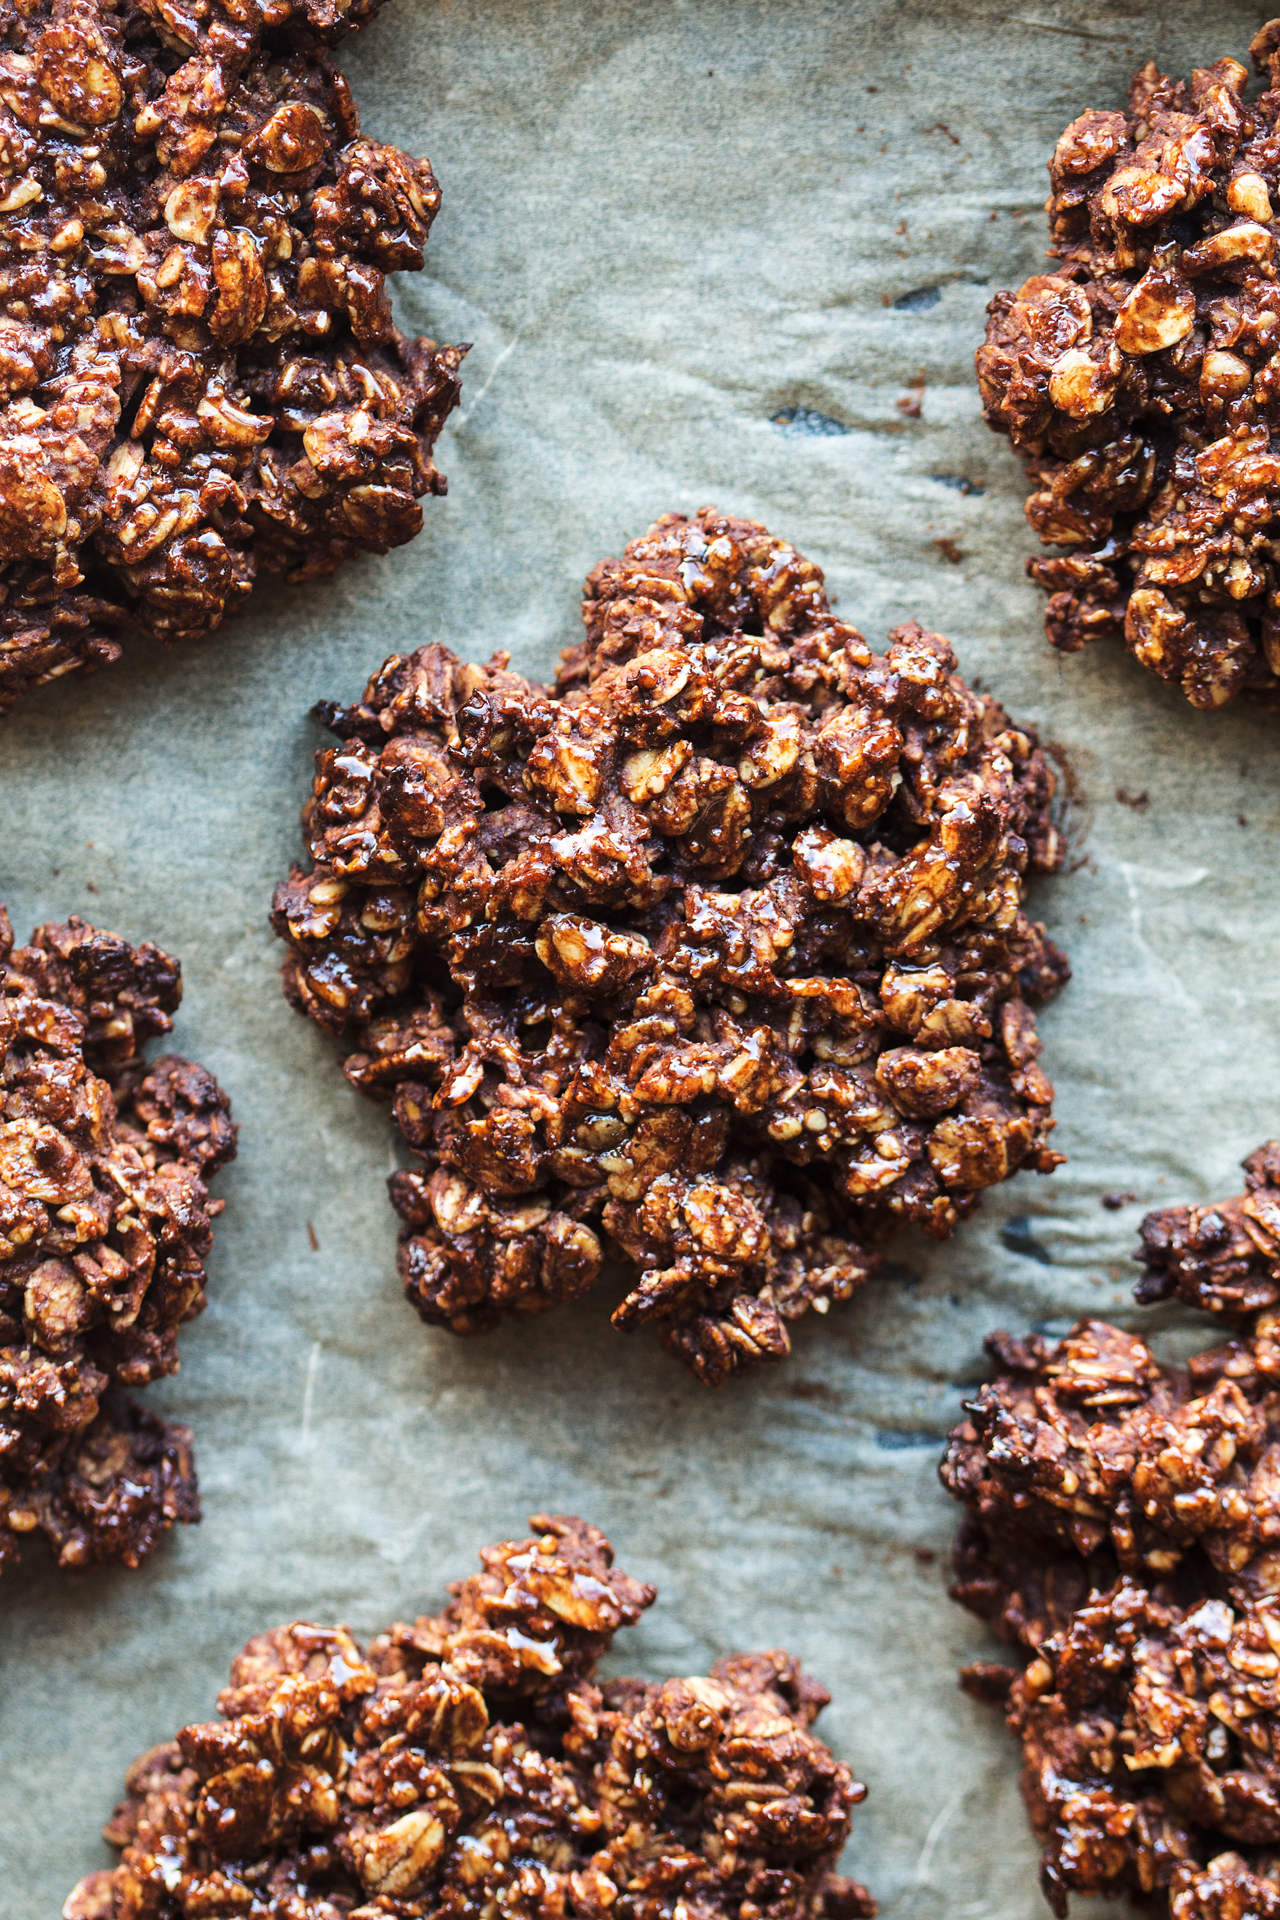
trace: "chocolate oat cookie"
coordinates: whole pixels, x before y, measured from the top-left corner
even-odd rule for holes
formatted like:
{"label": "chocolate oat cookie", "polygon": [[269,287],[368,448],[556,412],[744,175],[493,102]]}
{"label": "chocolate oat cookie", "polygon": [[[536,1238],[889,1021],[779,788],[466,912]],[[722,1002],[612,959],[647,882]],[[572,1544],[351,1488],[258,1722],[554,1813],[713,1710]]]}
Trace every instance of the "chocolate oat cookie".
{"label": "chocolate oat cookie", "polygon": [[189,1727],[136,1761],[105,1837],[122,1851],[120,1865],[83,1879],[64,1906],[65,1920],[188,1920],[215,1914],[282,1914],[293,1920],[408,1920],[518,1913],[532,1920],[675,1920],[858,1920],[877,1911],[863,1887],[832,1872],[864,1790],[809,1729],[830,1696],[783,1652],[735,1655],[717,1662],[708,1678],[598,1681],[595,1667],[620,1627],[635,1624],[656,1593],[613,1566],[613,1551],[600,1531],[574,1518],[537,1515],[537,1538],[500,1543],[481,1554],[484,1571],[456,1585],[445,1613],[388,1629],[362,1650],[346,1630],[296,1623],[256,1636],[235,1661],[214,1722]]}
{"label": "chocolate oat cookie", "polygon": [[952,1435],[941,1471],[945,1486],[968,1510],[957,1550],[955,1595],[1016,1649],[1017,1666],[978,1665],[964,1675],[971,1691],[1006,1704],[1009,1726],[1023,1744],[1023,1789],[1033,1826],[1044,1847],[1041,1882],[1056,1913],[1066,1914],[1069,1893],[1141,1896],[1146,1910],[1185,1920],[1276,1920],[1280,1915],[1280,1435],[1280,1314],[1270,1308],[1247,1318],[1235,1337],[1178,1368],[1160,1365],[1142,1339],[1101,1322],[1082,1322],[1062,1342],[994,1335],[987,1344],[997,1369]]}
{"label": "chocolate oat cookie", "polygon": [[1280,1145],[1268,1142],[1245,1160],[1246,1193],[1216,1206],[1153,1211],[1142,1223],[1140,1301],[1176,1299],[1231,1321],[1231,1338],[1180,1368],[1159,1365],[1144,1339],[1100,1322],[1082,1322],[1061,1342],[993,1335],[987,1344],[996,1369],[951,1437],[941,1477],[968,1512],[956,1551],[956,1596],[1018,1650],[1018,1667],[978,1665],[964,1676],[972,1691],[1006,1702],[1010,1727],[1024,1744],[1023,1786],[1034,1828],[1044,1844],[1043,1881],[1054,1910],[1064,1914],[1069,1893],[1136,1893],[1176,1920],[1280,1919],[1280,1544]]}
{"label": "chocolate oat cookie", "polygon": [[0,713],[32,686],[114,660],[131,622],[169,642],[208,634],[241,607],[260,568],[298,579],[327,574],[358,551],[387,552],[420,528],[420,495],[445,489],[430,452],[457,395],[461,349],[402,337],[394,327],[383,281],[390,270],[416,270],[441,197],[429,165],[362,135],[352,93],[324,50],[376,13],[379,0],[26,0],[0,17],[0,684]]}
{"label": "chocolate oat cookie", "polygon": [[17,1557],[23,1536],[42,1531],[63,1567],[81,1568],[113,1559],[135,1568],[171,1524],[199,1517],[189,1431],[142,1410],[122,1391],[177,1371],[177,1329],[205,1306],[203,1263],[222,1202],[209,1199],[204,1181],[236,1153],[227,1097],[203,1068],[171,1055],[146,1063],[142,1050],[149,1039],[170,1030],[181,992],[179,964],[149,943],[137,948],[76,918],[36,929],[29,946],[15,948],[7,917],[0,907],[0,1568]]}
{"label": "chocolate oat cookie", "polygon": [[1246,68],[1228,57],[1175,82],[1149,61],[1133,78],[1127,111],[1086,111],[1062,134],[1051,162],[1050,226],[1057,268],[995,298],[976,366],[987,420],[1024,454],[1035,490],[1026,515],[1043,542],[1066,551],[1027,563],[1031,576],[1051,593],[1046,625],[1052,645],[1070,652],[1097,638],[1122,638],[1140,663],[1178,686],[1197,708],[1218,708],[1240,693],[1280,705],[1280,581],[1272,549],[1280,505],[1280,288],[1276,273],[1276,212],[1280,207],[1280,21],[1271,21],[1250,49],[1271,90],[1245,103]]}
{"label": "chocolate oat cookie", "polygon": [[1225,1316],[1239,1316],[1280,1303],[1280,1142],[1270,1141],[1244,1159],[1245,1193],[1207,1207],[1177,1207],[1150,1212],[1142,1222],[1140,1257],[1147,1271],[1135,1290],[1140,1301],[1150,1303],[1169,1298]]}
{"label": "chocolate oat cookie", "polygon": [[438,645],[387,661],[356,706],[322,709],[340,744],[321,750],[303,825],[314,864],[277,888],[272,923],[290,948],[283,979],[291,1003],[352,1047],[344,1071],[361,1091],[387,1100],[421,1167],[392,1176],[406,1292],[425,1319],[468,1334],[587,1291],[608,1255],[623,1262],[632,1286],[613,1318],[622,1328],[654,1323],[664,1344],[708,1383],[788,1351],[787,1322],[845,1299],[872,1273],[883,1241],[908,1221],[942,1239],[976,1206],[979,1191],[1023,1167],[1050,1172],[1051,1086],[1039,1067],[1033,1005],[1063,984],[1067,963],[1021,910],[1027,876],[1054,870],[1062,854],[1047,812],[1054,783],[1034,736],[962,682],[947,642],[911,623],[896,630],[883,657],[830,611],[818,568],[759,525],[704,510],[693,520],[668,515],[587,581],[584,643],[566,653],[554,694],[508,671],[505,654],[469,667]]}

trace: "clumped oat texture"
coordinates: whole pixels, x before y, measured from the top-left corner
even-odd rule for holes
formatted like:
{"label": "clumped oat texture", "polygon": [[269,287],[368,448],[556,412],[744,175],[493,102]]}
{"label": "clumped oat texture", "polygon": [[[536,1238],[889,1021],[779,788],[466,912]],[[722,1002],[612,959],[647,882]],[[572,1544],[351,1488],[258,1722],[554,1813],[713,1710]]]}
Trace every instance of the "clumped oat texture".
{"label": "clumped oat texture", "polygon": [[505,654],[469,667],[438,645],[387,661],[355,707],[322,709],[340,745],[322,750],[303,824],[314,865],[278,887],[272,921],[290,949],[283,979],[292,1004],[355,1048],[344,1068],[356,1087],[387,1100],[421,1167],[392,1176],[406,1292],[425,1319],[467,1334],[586,1292],[609,1254],[632,1281],[614,1323],[655,1325],[664,1344],[708,1383],[788,1352],[787,1322],[845,1299],[867,1279],[890,1232],[911,1221],[941,1239],[976,1205],[978,1192],[1022,1167],[1053,1169],[1051,1101],[1030,1006],[1065,980],[1066,962],[1022,912],[1026,876],[1053,870],[1062,854],[1047,812],[1054,784],[1033,735],[964,685],[947,642],[911,623],[895,631],[882,658],[830,611],[819,568],[760,526],[703,509],[694,520],[668,515],[587,580],[584,642],[566,654],[554,694],[508,672]]}
{"label": "clumped oat texture", "polygon": [[1243,1161],[1246,1191],[1230,1200],[1205,1207],[1178,1207],[1150,1212],[1142,1224],[1140,1258],[1147,1269],[1136,1290],[1139,1299],[1147,1304],[1172,1297],[1184,1304],[1231,1317],[1280,1304],[1280,1142],[1271,1141],[1256,1150]]}
{"label": "clumped oat texture", "polygon": [[1072,652],[1094,638],[1121,638],[1142,665],[1175,685],[1199,708],[1215,709],[1241,694],[1280,705],[1280,581],[1274,551],[1280,496],[1280,289],[1276,273],[1276,212],[1280,207],[1280,21],[1271,21],[1250,48],[1271,89],[1245,103],[1246,68],[1228,57],[1194,73],[1189,84],[1166,78],[1150,60],[1132,81],[1127,111],[1086,111],[1063,133],[1050,164],[1049,215],[1056,269],[995,298],[976,366],[987,420],[1025,455],[1035,490],[1025,511],[1040,540],[1065,552],[1029,561],[1028,572],[1051,594],[1046,625],[1053,646]]}
{"label": "clumped oat texture", "polygon": [[[1143,1339],[1104,1323],[1084,1321],[1062,1342],[994,1335],[987,1344],[997,1369],[951,1437],[942,1469],[943,1482],[968,1511],[956,1554],[956,1596],[1018,1650],[1018,1667],[978,1665],[964,1676],[972,1691],[1006,1703],[1009,1726],[1023,1745],[1023,1789],[1034,1829],[1044,1845],[1041,1882],[1056,1913],[1066,1914],[1069,1893],[1136,1896],[1148,1911],[1180,1920],[1277,1920],[1280,1915],[1280,1388],[1280,1313],[1271,1308],[1243,1318],[1235,1337],[1180,1368],[1159,1365]],[[1156,1235],[1168,1244],[1170,1214]]]}
{"label": "clumped oat texture", "polygon": [[204,1182],[236,1152],[228,1100],[205,1069],[171,1055],[147,1064],[141,1051],[151,1037],[169,1031],[181,993],[179,965],[149,942],[137,948],[78,919],[37,929],[29,946],[17,948],[0,907],[0,1567],[17,1558],[24,1535],[43,1532],[62,1567],[79,1569],[113,1559],[135,1568],[174,1522],[199,1518],[189,1432],[136,1406],[123,1391],[177,1371],[177,1333],[205,1304],[203,1264],[221,1202],[210,1201]]}
{"label": "clumped oat texture", "polygon": [[131,622],[169,642],[207,635],[241,607],[260,569],[300,579],[329,573],[358,551],[386,552],[419,530],[422,494],[445,490],[430,452],[457,395],[461,349],[402,337],[393,326],[383,280],[389,271],[416,268],[441,197],[429,165],[362,135],[350,89],[323,50],[375,14],[373,0],[16,0],[0,17],[0,696],[1,713],[32,686],[117,659],[121,633]]}
{"label": "clumped oat texture", "polygon": [[390,1628],[362,1651],[347,1631],[296,1623],[256,1636],[235,1662],[214,1723],[190,1726],[136,1761],[106,1838],[123,1850],[119,1867],[87,1876],[65,1903],[66,1920],[196,1920],[196,1916],[279,1915],[289,1920],[409,1920],[509,1915],[544,1920],[868,1920],[877,1909],[862,1887],[831,1872],[864,1790],[809,1729],[829,1696],[783,1652],[727,1656],[704,1678],[598,1682],[595,1668],[619,1627],[635,1624],[656,1593],[613,1566],[611,1546],[598,1530],[574,1518],[534,1516],[538,1537],[496,1545],[482,1553],[483,1572],[457,1584],[445,1614]]}

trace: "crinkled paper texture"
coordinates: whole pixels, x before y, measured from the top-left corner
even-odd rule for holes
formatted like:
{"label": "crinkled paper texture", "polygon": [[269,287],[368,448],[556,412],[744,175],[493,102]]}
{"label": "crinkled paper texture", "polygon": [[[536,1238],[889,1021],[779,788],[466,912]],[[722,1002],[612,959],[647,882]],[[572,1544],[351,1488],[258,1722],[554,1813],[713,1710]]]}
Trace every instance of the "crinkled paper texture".
{"label": "crinkled paper texture", "polygon": [[[1280,1127],[1279,720],[1241,710],[1202,717],[1114,646],[1060,662],[1043,645],[1017,462],[981,422],[971,366],[988,298],[1038,268],[1047,153],[1078,110],[1119,105],[1130,72],[1150,50],[1177,73],[1248,46],[1260,7],[954,0],[393,0],[342,56],[370,134],[431,156],[445,194],[424,274],[400,287],[401,324],[473,344],[462,401],[436,452],[451,486],[411,548],[296,589],[267,583],[227,635],[169,655],[141,641],[97,680],[43,690],[0,729],[0,888],[19,931],[73,911],[182,955],[187,990],[176,1039],[230,1089],[243,1134],[211,1265],[211,1307],[185,1335],[183,1371],[147,1399],[194,1426],[206,1519],[172,1535],[142,1572],[58,1577],[39,1553],[0,1586],[0,1883],[7,1920],[51,1920],[78,1875],[110,1858],[96,1836],[134,1754],[210,1709],[231,1657],[252,1630],[300,1615],[366,1629],[438,1604],[444,1584],[539,1507],[576,1510],[608,1529],[629,1569],[661,1585],[660,1603],[614,1654],[614,1671],[697,1673],[727,1649],[784,1644],[834,1691],[821,1729],[871,1788],[847,1861],[894,1920],[1032,1920],[1044,1910],[1000,1716],[958,1692],[954,1668],[990,1643],[944,1596],[944,1562],[956,1517],[934,1477],[942,1437],[979,1370],[984,1331],[1131,1309],[1129,1254],[1145,1207],[1233,1192],[1239,1156]],[[1077,978],[1041,1020],[1068,1167],[997,1190],[951,1246],[902,1243],[898,1266],[849,1307],[801,1326],[790,1362],[710,1394],[646,1338],[613,1333],[603,1297],[467,1344],[420,1326],[400,1296],[384,1176],[396,1160],[390,1117],[347,1088],[332,1044],[284,1006],[265,912],[293,855],[321,697],[352,698],[384,654],[436,639],[477,658],[505,645],[523,670],[546,673],[575,632],[585,572],[663,511],[710,502],[763,520],[824,564],[841,610],[875,641],[909,614],[949,635],[967,672],[1060,745],[1074,773],[1078,865],[1037,900]],[[1136,1196],[1116,1213],[1098,1204],[1108,1189]]]}

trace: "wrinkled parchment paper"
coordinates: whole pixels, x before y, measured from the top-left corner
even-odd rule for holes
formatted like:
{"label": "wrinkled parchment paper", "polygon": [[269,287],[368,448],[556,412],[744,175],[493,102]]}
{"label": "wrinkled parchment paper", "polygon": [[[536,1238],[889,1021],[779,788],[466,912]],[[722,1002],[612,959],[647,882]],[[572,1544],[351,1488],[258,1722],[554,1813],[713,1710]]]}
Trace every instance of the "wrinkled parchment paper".
{"label": "wrinkled parchment paper", "polygon": [[[698,1672],[725,1650],[783,1643],[833,1689],[822,1730],[871,1788],[847,1860],[895,1920],[1031,1920],[1042,1911],[1008,1736],[955,1686],[955,1665],[990,1644],[943,1593],[955,1513],[934,1478],[940,1439],[979,1369],[984,1331],[1130,1308],[1128,1256],[1145,1206],[1232,1192],[1237,1159],[1280,1126],[1278,721],[1243,711],[1200,717],[1114,648],[1058,662],[1042,643],[1017,462],[981,422],[970,365],[989,295],[1036,269],[1043,247],[1044,162],[1058,132],[1085,105],[1112,106],[1148,50],[1177,73],[1244,47],[1265,14],[1256,7],[1011,0],[1018,14],[973,0],[396,0],[343,55],[369,133],[430,155],[445,191],[425,273],[400,290],[405,325],[472,343],[463,401],[437,452],[451,486],[413,547],[299,590],[267,585],[227,636],[168,656],[139,642],[111,673],[35,696],[0,731],[0,889],[19,929],[73,911],[181,954],[187,987],[176,1039],[230,1089],[243,1134],[213,1257],[210,1310],[183,1337],[183,1372],[149,1399],[195,1426],[205,1521],[171,1536],[142,1572],[60,1578],[39,1554],[0,1587],[0,1906],[9,1920],[52,1920],[77,1876],[111,1857],[96,1836],[134,1754],[210,1710],[232,1655],[251,1631],[303,1614],[368,1630],[440,1603],[444,1584],[538,1508],[574,1509],[607,1528],[630,1569],[660,1585],[660,1603],[615,1654],[613,1671]],[[1040,890],[1037,906],[1074,959],[1076,980],[1041,1022],[1068,1167],[999,1190],[950,1247],[903,1243],[899,1271],[798,1336],[790,1363],[709,1394],[646,1338],[613,1333],[602,1297],[471,1344],[422,1328],[400,1297],[384,1175],[395,1160],[388,1116],[348,1090],[330,1044],[283,1005],[265,909],[294,853],[321,696],[352,698],[384,654],[437,638],[480,658],[500,644],[536,673],[574,636],[583,574],[661,511],[709,502],[765,520],[823,563],[842,610],[875,640],[910,613],[954,639],[964,668],[1062,746],[1076,780],[1077,869]],[[1098,1205],[1109,1188],[1137,1196],[1119,1213]]]}

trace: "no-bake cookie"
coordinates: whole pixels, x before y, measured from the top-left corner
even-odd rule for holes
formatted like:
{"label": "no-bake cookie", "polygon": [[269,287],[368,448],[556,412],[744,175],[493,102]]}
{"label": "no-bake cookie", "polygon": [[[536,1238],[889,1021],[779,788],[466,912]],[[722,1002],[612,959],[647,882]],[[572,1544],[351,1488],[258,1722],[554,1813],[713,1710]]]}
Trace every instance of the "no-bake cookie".
{"label": "no-bake cookie", "polygon": [[1280,1303],[1280,1142],[1268,1141],[1244,1160],[1245,1192],[1228,1200],[1203,1207],[1176,1207],[1153,1211],[1143,1219],[1139,1257],[1146,1270],[1136,1289],[1138,1299],[1148,1304],[1169,1298],[1225,1316],[1239,1316]]}
{"label": "no-bake cookie", "polygon": [[362,1649],[345,1629],[292,1623],[254,1637],[235,1661],[214,1722],[190,1726],[134,1763],[106,1838],[122,1850],[119,1867],[87,1876],[66,1901],[65,1920],[196,1920],[196,1916],[278,1914],[292,1920],[404,1920],[520,1914],[538,1920],[862,1920],[876,1912],[863,1887],[832,1872],[863,1790],[810,1729],[829,1696],[783,1652],[727,1656],[706,1677],[599,1682],[595,1667],[618,1629],[635,1623],[656,1592],[616,1568],[605,1536],[576,1518],[534,1516],[537,1537],[490,1547],[443,1614],[392,1627]]}
{"label": "no-bake cookie", "polygon": [[272,923],[289,947],[284,991],[297,1008],[354,1049],[343,1064],[353,1085],[388,1102],[420,1165],[392,1176],[405,1291],[425,1320],[468,1334],[587,1291],[612,1256],[631,1281],[614,1324],[654,1324],[664,1344],[708,1383],[788,1352],[788,1322],[846,1299],[873,1271],[886,1238],[907,1222],[945,1238],[988,1187],[1023,1167],[1049,1172],[1052,1087],[1040,1068],[1033,1007],[1066,979],[1066,961],[1022,911],[1027,878],[1054,870],[1063,851],[1048,813],[1054,782],[1034,735],[963,683],[948,643],[912,623],[895,630],[882,657],[830,610],[819,568],[759,525],[705,511],[668,516],[589,576],[583,642],[566,654],[553,693],[510,672],[505,654],[473,667],[437,645],[388,660],[356,705],[321,709],[339,744],[321,750],[303,825],[313,864],[277,888]]}
{"label": "no-bake cookie", "polygon": [[1046,626],[1052,645],[1069,652],[1094,639],[1122,639],[1139,661],[1207,710],[1242,694],[1280,705],[1280,578],[1273,549],[1280,504],[1280,289],[1276,273],[1276,214],[1280,207],[1280,20],[1260,30],[1250,51],[1270,90],[1246,102],[1247,68],[1227,57],[1176,82],[1148,61],[1132,80],[1127,110],[1089,110],[1065,129],[1050,163],[1049,217],[1056,269],[995,298],[976,367],[987,421],[1025,455],[1034,488],[1026,515],[1043,542],[1064,551],[1028,562],[1028,571],[1051,595]]}
{"label": "no-bake cookie", "polygon": [[350,89],[324,51],[378,11],[375,0],[32,0],[6,9],[0,25],[0,707],[2,713],[30,687],[116,659],[131,623],[170,642],[209,634],[242,605],[260,569],[300,579],[328,573],[358,551],[386,552],[419,530],[422,494],[445,490],[430,451],[456,398],[461,349],[403,337],[394,327],[383,280],[390,270],[416,270],[441,197],[429,165],[363,135]]}
{"label": "no-bake cookie", "polygon": [[941,1477],[968,1512],[956,1552],[956,1596],[1017,1650],[1018,1666],[976,1665],[964,1677],[973,1692],[1005,1703],[1010,1727],[1023,1745],[1022,1784],[1033,1826],[1044,1847],[1041,1882],[1056,1913],[1066,1914],[1069,1894],[1131,1894],[1172,1920],[1280,1920],[1280,1291],[1271,1221],[1280,1150],[1273,1142],[1246,1160],[1247,1194],[1217,1207],[1162,1209],[1143,1222],[1141,1299],[1178,1298],[1233,1320],[1230,1338],[1181,1367],[1160,1365],[1143,1338],[1102,1322],[1083,1321],[1063,1341],[995,1335],[986,1343],[996,1369],[949,1440]]}
{"label": "no-bake cookie", "polygon": [[37,928],[28,947],[14,947],[8,920],[0,907],[0,1568],[17,1557],[24,1537],[42,1532],[63,1567],[81,1568],[113,1559],[135,1568],[171,1524],[199,1517],[189,1431],[137,1406],[124,1391],[177,1371],[177,1329],[202,1310],[211,1224],[223,1204],[209,1199],[204,1181],[235,1154],[228,1099],[205,1069],[172,1055],[146,1062],[146,1041],[169,1030],[181,993],[179,964],[148,942],[137,948],[78,919]]}

